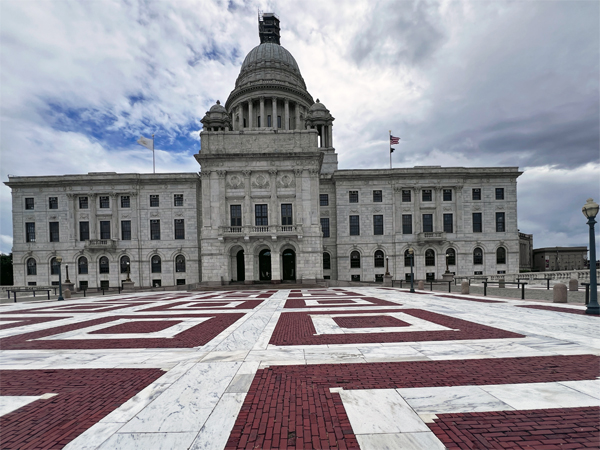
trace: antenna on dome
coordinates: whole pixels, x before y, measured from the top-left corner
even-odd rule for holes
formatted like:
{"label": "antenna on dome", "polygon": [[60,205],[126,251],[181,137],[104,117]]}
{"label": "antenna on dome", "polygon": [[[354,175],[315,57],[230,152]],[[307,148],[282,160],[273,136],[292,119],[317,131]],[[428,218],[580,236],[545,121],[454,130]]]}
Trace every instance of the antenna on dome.
{"label": "antenna on dome", "polygon": [[259,35],[261,43],[274,43],[280,45],[280,22],[278,17],[273,13],[263,13],[259,8],[258,15]]}

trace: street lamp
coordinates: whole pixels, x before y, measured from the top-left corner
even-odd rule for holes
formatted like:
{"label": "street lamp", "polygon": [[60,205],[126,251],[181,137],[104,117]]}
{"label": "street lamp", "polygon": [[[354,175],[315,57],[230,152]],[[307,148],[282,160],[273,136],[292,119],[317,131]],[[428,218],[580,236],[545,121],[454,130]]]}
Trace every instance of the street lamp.
{"label": "street lamp", "polygon": [[70,283],[68,269],[68,264],[65,265],[66,271],[66,276],[65,283]]}
{"label": "street lamp", "polygon": [[59,256],[55,258],[56,262],[57,262],[59,271],[58,270],[59,280],[59,295],[57,299],[59,301],[63,301],[64,299],[62,293],[62,286],[61,269],[62,257]]}
{"label": "street lamp", "polygon": [[389,257],[386,256],[386,271],[385,276],[390,276],[389,269]]}
{"label": "street lamp", "polygon": [[411,283],[410,292],[413,293],[415,292],[414,287],[413,265],[414,263],[414,249],[409,247],[408,252],[410,256],[411,264]]}
{"label": "street lamp", "polygon": [[127,279],[124,281],[128,282],[131,282],[130,277],[130,262],[128,261],[126,261],[127,271]]}
{"label": "street lamp", "polygon": [[446,260],[446,273],[449,273],[449,262],[450,254],[448,253],[445,254]]}
{"label": "street lamp", "polygon": [[583,205],[582,211],[585,217],[588,218],[589,231],[590,251],[590,299],[586,310],[586,314],[600,315],[600,306],[597,299],[597,287],[596,264],[595,234],[594,225],[596,223],[595,218],[599,210],[599,205],[594,202],[592,198],[589,198],[584,206]]}

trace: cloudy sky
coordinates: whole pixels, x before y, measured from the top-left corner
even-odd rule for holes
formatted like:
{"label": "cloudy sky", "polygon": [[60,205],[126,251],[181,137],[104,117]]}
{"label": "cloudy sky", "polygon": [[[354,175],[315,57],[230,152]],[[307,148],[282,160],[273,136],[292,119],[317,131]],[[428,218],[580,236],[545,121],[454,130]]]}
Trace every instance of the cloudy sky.
{"label": "cloudy sky", "polygon": [[[588,244],[588,229],[580,210],[588,197],[600,200],[600,130],[599,71],[600,1],[582,1],[333,1],[103,0],[1,0],[0,5],[0,175],[3,182],[11,175],[37,175],[86,173],[90,171],[152,172],[152,153],[135,143],[138,136],[156,134],[157,172],[197,171],[199,167],[192,156],[199,151],[200,118],[218,98],[224,103],[235,82],[245,55],[258,44],[257,9],[278,14],[281,20],[281,42],[296,58],[310,93],[324,103],[335,117],[334,142],[342,169],[388,167],[388,129],[403,139],[393,155],[395,168],[422,165],[465,166],[518,166],[525,173],[518,179],[519,229],[534,234],[534,247]],[[12,240],[10,189],[3,185],[0,189],[0,252],[10,252]]]}

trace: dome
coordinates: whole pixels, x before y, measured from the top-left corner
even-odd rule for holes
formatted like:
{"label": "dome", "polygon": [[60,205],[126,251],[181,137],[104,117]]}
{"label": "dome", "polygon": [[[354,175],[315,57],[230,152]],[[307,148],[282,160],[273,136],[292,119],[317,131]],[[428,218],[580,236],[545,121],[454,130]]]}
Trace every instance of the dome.
{"label": "dome", "polygon": [[240,73],[240,78],[244,73],[246,71],[251,70],[260,66],[274,66],[289,70],[300,76],[300,71],[296,61],[289,51],[280,45],[273,43],[262,43],[251,50],[246,57],[242,65]]}
{"label": "dome", "polygon": [[217,100],[216,104],[211,107],[209,111],[211,113],[227,113],[227,112],[224,106],[221,105],[219,100]]}
{"label": "dome", "polygon": [[311,105],[309,109],[309,113],[311,112],[315,112],[321,110],[323,110],[329,112],[329,111],[322,103],[321,104],[319,99],[316,99],[316,102],[312,105]]}

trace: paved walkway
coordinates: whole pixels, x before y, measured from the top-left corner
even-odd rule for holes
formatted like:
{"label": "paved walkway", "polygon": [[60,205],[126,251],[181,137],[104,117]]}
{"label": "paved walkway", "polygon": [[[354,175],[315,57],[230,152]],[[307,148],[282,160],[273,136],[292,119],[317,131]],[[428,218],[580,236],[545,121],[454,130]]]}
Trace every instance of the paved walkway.
{"label": "paved walkway", "polygon": [[170,292],[111,295],[76,300],[6,304],[0,306],[0,448],[5,449],[247,449],[292,448],[380,449],[507,448],[538,449],[595,448],[600,447],[600,318],[585,315],[583,306],[428,292],[409,293],[398,288],[366,288],[199,292]]}

